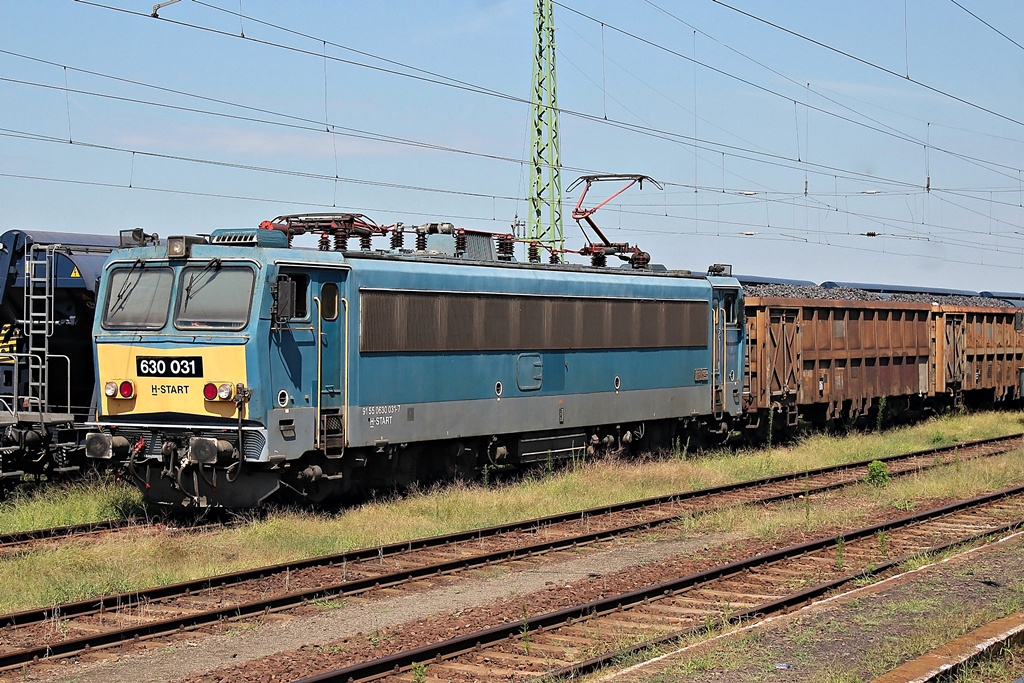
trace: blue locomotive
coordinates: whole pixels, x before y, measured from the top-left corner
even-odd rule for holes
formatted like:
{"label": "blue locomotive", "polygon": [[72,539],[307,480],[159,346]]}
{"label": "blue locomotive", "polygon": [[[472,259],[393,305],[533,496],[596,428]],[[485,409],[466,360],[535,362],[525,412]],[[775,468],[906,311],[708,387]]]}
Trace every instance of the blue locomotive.
{"label": "blue locomotive", "polygon": [[[517,465],[604,451],[665,445],[690,433],[725,436],[741,414],[745,350],[742,289],[735,278],[646,270],[646,262],[624,269],[514,262],[508,240],[436,224],[418,228],[416,250],[401,249],[401,225],[393,230],[390,250],[370,250],[371,232],[357,215],[276,221],[260,229],[217,230],[207,237],[181,236],[113,252],[101,278],[94,332],[99,406],[85,449],[92,459],[123,462],[149,502],[178,506],[250,507],[273,496],[311,501],[404,483],[456,476],[490,463]],[[319,234],[320,249],[290,247],[296,232]],[[360,250],[347,249],[349,236],[360,237]]]}

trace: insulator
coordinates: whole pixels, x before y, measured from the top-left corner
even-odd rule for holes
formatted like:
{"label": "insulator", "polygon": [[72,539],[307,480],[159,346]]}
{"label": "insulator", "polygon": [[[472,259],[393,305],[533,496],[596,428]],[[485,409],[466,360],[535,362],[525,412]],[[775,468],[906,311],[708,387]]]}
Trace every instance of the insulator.
{"label": "insulator", "polygon": [[348,241],[349,235],[347,230],[342,229],[334,234],[334,251],[347,251],[348,247]]}
{"label": "insulator", "polygon": [[392,229],[390,240],[390,246],[393,251],[398,251],[402,249],[404,245],[404,232],[399,225]]}
{"label": "insulator", "polygon": [[455,251],[457,256],[461,256],[467,252],[467,237],[465,229],[459,228],[455,233]]}
{"label": "insulator", "polygon": [[416,234],[416,251],[425,251],[427,247],[427,241],[428,235],[426,230],[418,228]]}
{"label": "insulator", "polygon": [[650,254],[643,251],[638,251],[633,256],[631,262],[633,269],[640,270],[646,269],[650,262]]}
{"label": "insulator", "polygon": [[496,247],[498,255],[498,259],[504,261],[511,261],[514,255],[514,236],[509,234],[500,234],[496,236],[497,243]]}
{"label": "insulator", "polygon": [[318,248],[321,251],[330,251],[330,236],[326,233],[321,233],[319,237],[319,241]]}
{"label": "insulator", "polygon": [[607,262],[607,258],[606,254],[602,251],[595,251],[591,256],[591,264],[593,267],[600,268],[605,267]]}
{"label": "insulator", "polygon": [[561,263],[560,255],[556,252],[552,251],[549,255],[549,264],[553,265],[557,265]]}
{"label": "insulator", "polygon": [[360,235],[360,249],[363,251],[369,251],[371,248],[371,234],[368,233]]}
{"label": "insulator", "polygon": [[289,231],[287,234],[288,244],[289,248],[292,247],[293,243],[294,235]]}
{"label": "insulator", "polygon": [[535,242],[530,242],[528,245],[528,259],[530,263],[539,263],[540,261],[539,245]]}

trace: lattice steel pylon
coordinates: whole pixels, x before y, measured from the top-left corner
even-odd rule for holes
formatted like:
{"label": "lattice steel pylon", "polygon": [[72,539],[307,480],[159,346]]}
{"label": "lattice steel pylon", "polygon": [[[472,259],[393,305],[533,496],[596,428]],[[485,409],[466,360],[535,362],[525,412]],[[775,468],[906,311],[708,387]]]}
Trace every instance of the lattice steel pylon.
{"label": "lattice steel pylon", "polygon": [[545,247],[560,258],[564,243],[562,219],[560,165],[559,122],[556,93],[554,24],[552,0],[536,0],[534,15],[535,25],[531,128],[532,161],[530,179],[531,190],[528,223],[528,239]]}

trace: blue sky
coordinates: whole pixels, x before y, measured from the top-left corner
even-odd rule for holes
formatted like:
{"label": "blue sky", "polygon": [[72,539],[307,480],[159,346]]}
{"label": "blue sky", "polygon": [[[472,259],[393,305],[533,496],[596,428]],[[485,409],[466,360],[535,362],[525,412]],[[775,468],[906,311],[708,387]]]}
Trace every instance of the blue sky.
{"label": "blue sky", "polygon": [[[995,290],[1024,291],[1024,47],[1024,4],[1010,0],[760,1],[566,0],[555,7],[564,187],[582,172],[644,173],[666,184],[630,191],[594,216],[612,240],[637,244],[669,267],[702,270],[712,263],[733,263],[734,271],[821,280],[851,280]],[[267,0],[181,0],[151,19],[152,1],[2,0],[0,7],[0,227],[104,233],[140,226],[164,236],[255,224],[280,214],[331,210],[364,212],[381,224],[450,220],[460,226],[504,232],[526,209],[532,22],[531,1],[275,2]],[[566,196],[566,246],[583,246],[583,233],[568,217],[575,193]]]}

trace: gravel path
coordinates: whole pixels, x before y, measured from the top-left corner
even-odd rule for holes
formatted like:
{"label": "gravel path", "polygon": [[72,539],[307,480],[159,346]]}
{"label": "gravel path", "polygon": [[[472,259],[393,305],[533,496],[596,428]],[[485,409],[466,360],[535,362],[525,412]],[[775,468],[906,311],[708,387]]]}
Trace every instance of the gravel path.
{"label": "gravel path", "polygon": [[681,555],[690,555],[731,539],[723,536],[703,536],[697,539],[619,544],[609,550],[583,552],[573,559],[523,571],[502,569],[475,573],[476,577],[469,580],[463,578],[449,586],[399,595],[393,598],[346,599],[344,605],[297,616],[270,615],[261,627],[246,622],[226,634],[210,635],[195,633],[168,645],[166,641],[155,642],[153,651],[119,656],[113,652],[95,652],[87,658],[57,662],[46,672],[40,670],[25,676],[7,676],[0,680],[39,681],[73,681],[79,683],[151,683],[174,680],[315,644],[327,643],[360,633],[369,633],[439,614],[481,606],[589,578]]}

